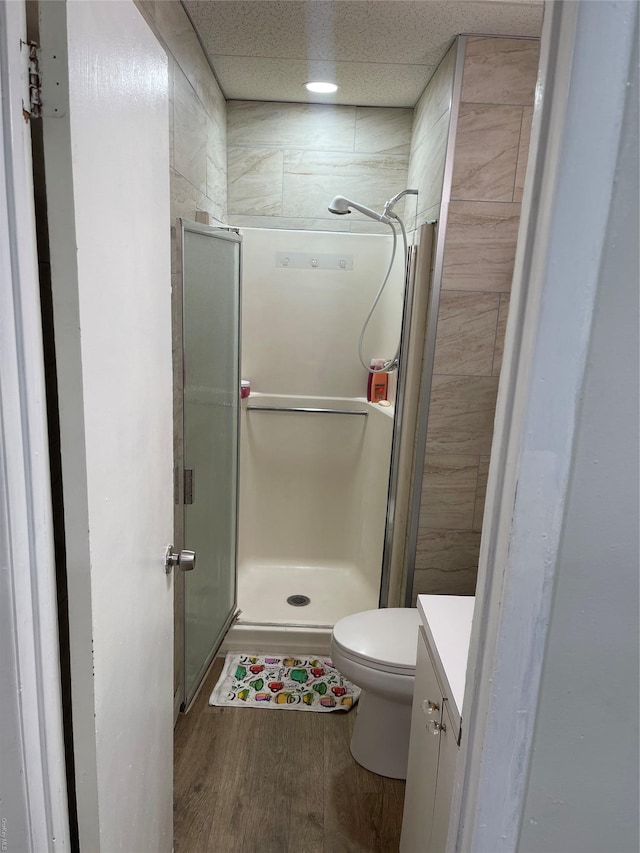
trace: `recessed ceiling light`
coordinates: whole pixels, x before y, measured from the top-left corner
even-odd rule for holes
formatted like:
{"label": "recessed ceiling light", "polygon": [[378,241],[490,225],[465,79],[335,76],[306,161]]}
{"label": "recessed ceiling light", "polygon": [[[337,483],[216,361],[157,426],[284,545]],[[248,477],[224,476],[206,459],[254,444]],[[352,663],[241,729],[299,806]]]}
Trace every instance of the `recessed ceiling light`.
{"label": "recessed ceiling light", "polygon": [[303,85],[311,92],[321,94],[328,94],[336,92],[338,88],[338,85],[333,83],[320,81],[308,82]]}

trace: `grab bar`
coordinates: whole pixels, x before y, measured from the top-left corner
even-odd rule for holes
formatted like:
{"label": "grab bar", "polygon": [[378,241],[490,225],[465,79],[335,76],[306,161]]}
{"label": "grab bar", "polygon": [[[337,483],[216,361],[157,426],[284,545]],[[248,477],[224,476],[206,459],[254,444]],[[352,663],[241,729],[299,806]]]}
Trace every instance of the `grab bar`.
{"label": "grab bar", "polygon": [[327,408],[295,407],[260,406],[249,405],[245,408],[249,411],[278,412],[312,413],[317,414],[336,414],[349,415],[368,416],[367,410],[347,410]]}

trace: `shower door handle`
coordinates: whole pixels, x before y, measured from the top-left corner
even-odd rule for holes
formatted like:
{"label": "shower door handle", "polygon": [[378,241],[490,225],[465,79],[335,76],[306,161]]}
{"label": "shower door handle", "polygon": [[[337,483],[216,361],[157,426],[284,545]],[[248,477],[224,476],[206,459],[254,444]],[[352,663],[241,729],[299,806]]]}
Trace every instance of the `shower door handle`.
{"label": "shower door handle", "polygon": [[194,501],[194,473],[193,469],[184,469],[184,505],[192,505]]}
{"label": "shower door handle", "polygon": [[183,571],[192,571],[196,565],[196,552],[188,550],[182,550],[177,553],[173,551],[173,546],[167,546],[165,557],[165,572],[169,575],[174,567]]}

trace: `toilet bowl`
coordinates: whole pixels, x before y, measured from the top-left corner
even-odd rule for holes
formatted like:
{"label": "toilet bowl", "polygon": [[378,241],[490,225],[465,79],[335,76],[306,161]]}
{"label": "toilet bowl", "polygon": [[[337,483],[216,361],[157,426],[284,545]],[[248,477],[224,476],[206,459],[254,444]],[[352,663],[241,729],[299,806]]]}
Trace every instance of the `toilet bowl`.
{"label": "toilet bowl", "polygon": [[365,768],[379,775],[400,779],[406,779],[412,699],[414,686],[419,618],[415,608],[384,608],[361,612],[346,617],[337,622],[333,629],[331,641],[331,658],[338,671],[361,689],[351,744],[351,752],[355,760]]}

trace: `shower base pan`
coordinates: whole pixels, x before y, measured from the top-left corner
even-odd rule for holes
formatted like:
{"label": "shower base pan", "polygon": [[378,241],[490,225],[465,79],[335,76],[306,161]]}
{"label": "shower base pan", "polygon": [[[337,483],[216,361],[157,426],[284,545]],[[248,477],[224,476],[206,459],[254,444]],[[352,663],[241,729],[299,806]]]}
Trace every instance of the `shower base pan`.
{"label": "shower base pan", "polygon": [[328,653],[332,627],[339,619],[356,612],[376,608],[378,604],[378,588],[370,582],[353,566],[282,566],[247,564],[240,567],[238,578],[238,606],[241,614],[227,636],[223,648],[228,651],[245,651],[256,644],[255,651],[268,650],[288,651],[294,648],[300,652]]}

